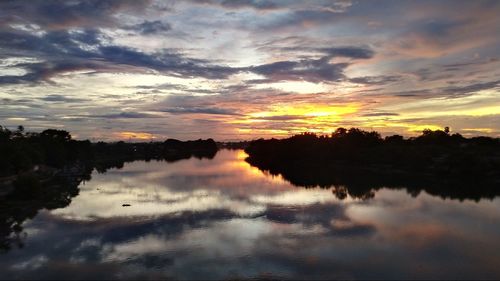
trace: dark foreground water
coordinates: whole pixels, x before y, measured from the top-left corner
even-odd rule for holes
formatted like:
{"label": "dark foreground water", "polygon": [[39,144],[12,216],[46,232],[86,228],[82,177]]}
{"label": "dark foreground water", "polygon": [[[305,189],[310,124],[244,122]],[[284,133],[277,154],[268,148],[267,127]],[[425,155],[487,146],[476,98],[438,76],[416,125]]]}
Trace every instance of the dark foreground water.
{"label": "dark foreground water", "polygon": [[262,278],[307,279],[341,278],[346,279],[408,279],[432,278],[473,279],[500,278],[500,200],[444,200],[421,191],[415,198],[402,189],[381,189],[374,192],[374,197],[365,199],[337,196],[329,189],[296,187],[280,177],[268,175],[244,162],[245,154],[241,151],[222,150],[212,159],[189,159],[173,163],[139,161],[127,164],[121,169],[112,169],[103,174],[93,173],[91,180],[81,184],[79,193],[67,207],[50,211],[42,210],[32,220],[25,220],[20,238],[25,246],[0,253],[0,279],[42,278],[47,279],[131,278],[218,279]]}

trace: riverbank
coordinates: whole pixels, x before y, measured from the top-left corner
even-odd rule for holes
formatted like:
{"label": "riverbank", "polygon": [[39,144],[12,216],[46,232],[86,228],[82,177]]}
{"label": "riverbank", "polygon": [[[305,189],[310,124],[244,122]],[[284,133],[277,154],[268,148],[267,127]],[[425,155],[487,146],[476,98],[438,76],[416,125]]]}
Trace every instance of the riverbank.
{"label": "riverbank", "polygon": [[122,141],[109,143],[103,142],[92,143],[87,140],[73,140],[70,133],[66,131],[51,129],[45,130],[40,133],[26,132],[21,128],[13,132],[0,126],[0,179],[0,197],[6,197],[11,196],[29,198],[32,194],[53,185],[48,182],[58,182],[62,179],[64,183],[71,186],[89,177],[94,168],[101,174],[110,168],[122,168],[124,163],[139,160],[158,160],[170,162],[192,157],[203,158],[213,158],[218,150],[217,144],[211,139],[203,140],[183,141],[168,139],[162,142],[127,143]]}
{"label": "riverbank", "polygon": [[496,139],[480,137],[468,139],[458,135],[450,135],[442,131],[426,132],[421,136],[407,139],[397,136],[382,138],[375,132],[367,132],[356,129],[340,130],[330,136],[317,136],[313,134],[303,134],[284,139],[258,140],[250,143],[245,150],[249,156],[247,162],[272,174],[280,174],[295,185],[309,187],[318,186],[322,187],[345,186],[354,194],[363,197],[375,188],[404,186],[413,191],[425,190],[430,193],[444,197],[463,199],[491,198],[500,195],[500,142]]}

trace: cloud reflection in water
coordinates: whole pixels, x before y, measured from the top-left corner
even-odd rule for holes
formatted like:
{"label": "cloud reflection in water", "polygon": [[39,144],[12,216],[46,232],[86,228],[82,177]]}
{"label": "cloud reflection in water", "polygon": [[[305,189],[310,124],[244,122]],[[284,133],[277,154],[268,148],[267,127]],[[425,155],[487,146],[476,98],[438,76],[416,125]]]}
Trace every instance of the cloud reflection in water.
{"label": "cloud reflection in water", "polygon": [[[173,163],[140,161],[126,164],[123,169],[93,175],[92,180],[81,185],[80,193],[67,208],[42,212],[34,219],[24,224],[28,236],[25,249],[13,250],[0,256],[0,266],[5,273],[2,278],[142,278],[211,279],[264,277],[305,278],[499,278],[500,271],[496,265],[500,263],[500,246],[497,242],[500,232],[500,203],[498,199],[475,202],[469,201],[445,200],[422,193],[415,198],[401,190],[380,189],[372,200],[362,200],[349,197],[345,200],[339,200],[330,189],[305,189],[293,186],[281,177],[266,175],[244,161],[242,152],[222,150],[211,160],[188,159]],[[121,207],[125,202],[131,207]]]}

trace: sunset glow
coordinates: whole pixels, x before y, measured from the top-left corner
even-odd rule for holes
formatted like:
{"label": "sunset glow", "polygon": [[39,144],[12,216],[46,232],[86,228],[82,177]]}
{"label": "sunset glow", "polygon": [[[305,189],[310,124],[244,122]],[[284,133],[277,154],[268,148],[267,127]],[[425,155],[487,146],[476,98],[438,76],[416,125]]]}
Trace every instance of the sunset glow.
{"label": "sunset glow", "polygon": [[116,137],[120,139],[125,139],[144,140],[150,140],[155,138],[152,134],[141,132],[121,132],[117,133]]}
{"label": "sunset glow", "polygon": [[281,137],[303,132],[329,133],[339,127],[356,127],[367,130],[375,129],[384,134],[416,135],[423,129],[441,129],[447,126],[454,132],[469,136],[480,135],[500,136],[500,114],[499,3],[494,1],[408,1],[386,2],[337,0],[301,1],[260,0],[256,1],[115,1],[51,1],[0,1],[1,32],[0,49],[0,125],[12,129],[22,124],[27,130],[41,131],[49,127],[68,130],[80,139],[105,140],[143,140],[177,138],[182,140],[211,137],[217,140],[246,140],[262,137]]}

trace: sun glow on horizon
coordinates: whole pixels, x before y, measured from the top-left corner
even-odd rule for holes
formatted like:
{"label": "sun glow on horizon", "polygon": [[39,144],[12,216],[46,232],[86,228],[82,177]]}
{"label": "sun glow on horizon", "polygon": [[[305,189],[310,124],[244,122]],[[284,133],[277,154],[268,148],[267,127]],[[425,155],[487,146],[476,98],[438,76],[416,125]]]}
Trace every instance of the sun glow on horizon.
{"label": "sun glow on horizon", "polygon": [[360,106],[356,104],[338,105],[328,105],[306,104],[301,104],[299,105],[275,105],[271,106],[265,111],[255,112],[248,114],[249,118],[245,120],[249,123],[265,120],[279,120],[283,121],[290,120],[300,120],[305,121],[309,119],[321,118],[334,119],[338,120],[343,116],[349,114],[356,113]]}
{"label": "sun glow on horizon", "polygon": [[360,109],[361,105],[356,103],[344,104],[321,104],[306,103],[302,104],[280,104],[268,106],[265,110],[252,112],[241,118],[228,121],[231,125],[236,125],[235,132],[241,135],[250,136],[264,135],[267,136],[286,136],[303,132],[322,133],[332,133],[338,126],[338,122],[342,121],[344,117],[357,113]]}
{"label": "sun glow on horizon", "polygon": [[[20,124],[30,131],[41,131],[51,128],[62,128],[81,138],[96,141],[146,141],[172,138],[184,140],[213,138],[219,141],[234,141],[273,137],[284,137],[304,132],[328,134],[339,127],[378,131],[382,134],[415,135],[425,129],[453,128],[455,132],[470,136],[486,135],[500,137],[500,58],[498,33],[500,2],[486,5],[475,1],[456,1],[457,9],[450,9],[445,3],[423,3],[408,1],[388,1],[383,5],[374,5],[369,1],[222,1],[125,1],[121,4],[101,6],[99,0],[73,1],[0,1],[0,14],[9,16],[2,18],[0,48],[0,126],[15,130]],[[57,15],[45,11],[59,11]]]}
{"label": "sun glow on horizon", "polygon": [[114,136],[120,139],[127,139],[146,140],[151,140],[156,138],[153,134],[142,132],[132,132],[124,131],[122,132],[114,133]]}

